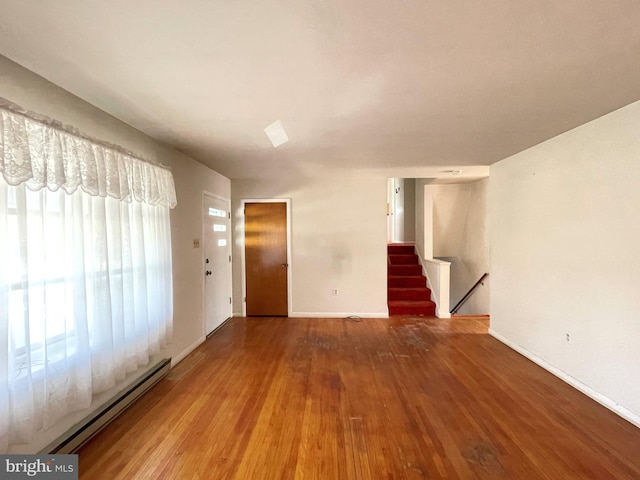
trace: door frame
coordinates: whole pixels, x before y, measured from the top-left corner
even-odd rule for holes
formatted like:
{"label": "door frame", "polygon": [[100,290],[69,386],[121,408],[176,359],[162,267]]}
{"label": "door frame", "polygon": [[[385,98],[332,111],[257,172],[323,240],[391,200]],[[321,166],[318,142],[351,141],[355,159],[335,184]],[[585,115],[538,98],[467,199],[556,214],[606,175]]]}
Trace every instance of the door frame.
{"label": "door frame", "polygon": [[395,218],[394,214],[395,210],[395,178],[388,178],[387,181],[387,243],[394,243],[395,229]]}
{"label": "door frame", "polygon": [[394,197],[393,205],[393,236],[392,243],[405,243],[405,179],[403,178],[394,178],[393,185],[393,199]]}
{"label": "door frame", "polygon": [[246,318],[246,273],[245,250],[245,219],[244,212],[246,203],[286,203],[286,239],[287,261],[288,266],[287,271],[287,300],[288,316],[292,315],[292,272],[291,249],[291,198],[272,198],[266,199],[262,199],[241,199],[240,204],[240,210],[238,213],[238,226],[241,233],[240,244],[241,275],[242,281],[242,316]]}
{"label": "door frame", "polygon": [[231,199],[208,191],[202,191],[201,216],[201,222],[202,220],[200,248],[201,252],[202,304],[202,331],[203,335],[208,335],[214,332],[226,323],[226,320],[210,333],[207,333],[206,302],[207,301],[206,294],[205,263],[205,258],[206,252],[205,245],[206,233],[205,231],[206,197],[213,198],[220,200],[226,203],[228,207],[230,229],[228,233],[228,239],[230,243],[231,261],[229,264],[229,291],[231,298],[231,302],[229,306],[229,314],[228,318],[233,318],[233,249],[231,207]]}

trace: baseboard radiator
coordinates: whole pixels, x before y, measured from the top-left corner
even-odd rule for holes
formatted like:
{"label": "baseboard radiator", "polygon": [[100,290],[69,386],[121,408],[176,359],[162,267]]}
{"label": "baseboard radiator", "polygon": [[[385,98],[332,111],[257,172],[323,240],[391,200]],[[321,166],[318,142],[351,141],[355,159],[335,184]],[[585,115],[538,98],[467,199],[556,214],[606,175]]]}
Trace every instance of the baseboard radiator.
{"label": "baseboard radiator", "polygon": [[55,454],[67,454],[75,452],[105,427],[148,390],[169,373],[171,366],[171,359],[163,359],[133,385],[128,389],[123,391],[112,400],[69,430],[63,435],[43,449],[40,453]]}

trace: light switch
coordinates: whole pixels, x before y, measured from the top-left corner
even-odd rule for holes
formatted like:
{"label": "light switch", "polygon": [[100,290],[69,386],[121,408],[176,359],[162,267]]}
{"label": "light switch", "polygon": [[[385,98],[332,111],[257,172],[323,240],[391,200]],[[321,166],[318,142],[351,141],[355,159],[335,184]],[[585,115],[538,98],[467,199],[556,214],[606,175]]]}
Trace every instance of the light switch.
{"label": "light switch", "polygon": [[193,242],[193,248],[198,248],[200,247],[200,243],[199,239],[194,239]]}

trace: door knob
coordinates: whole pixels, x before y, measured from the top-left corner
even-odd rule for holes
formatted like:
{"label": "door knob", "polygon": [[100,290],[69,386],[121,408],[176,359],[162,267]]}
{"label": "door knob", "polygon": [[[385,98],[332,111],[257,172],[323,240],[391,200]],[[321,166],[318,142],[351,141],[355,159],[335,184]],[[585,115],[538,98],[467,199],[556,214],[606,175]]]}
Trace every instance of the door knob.
{"label": "door knob", "polygon": [[207,271],[206,270],[205,275],[210,275],[213,273],[211,271]]}
{"label": "door knob", "polygon": [[288,265],[287,263],[283,263],[282,266],[283,267],[285,268],[289,266]]}

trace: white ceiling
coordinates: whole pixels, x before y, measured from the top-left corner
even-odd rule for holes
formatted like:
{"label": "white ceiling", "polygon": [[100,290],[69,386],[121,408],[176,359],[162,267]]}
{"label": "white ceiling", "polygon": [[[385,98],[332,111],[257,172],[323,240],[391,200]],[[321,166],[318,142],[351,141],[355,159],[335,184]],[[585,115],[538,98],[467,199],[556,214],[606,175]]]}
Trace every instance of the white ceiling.
{"label": "white ceiling", "polygon": [[[282,175],[387,174],[391,176],[427,176],[422,169],[438,172],[442,166],[486,166],[640,98],[640,2],[636,0],[587,1],[583,0],[266,0],[254,1],[184,0],[176,3],[153,0],[0,0],[0,53],[141,130],[172,145],[230,178]],[[264,132],[264,128],[280,119],[291,141],[275,150]]]}

